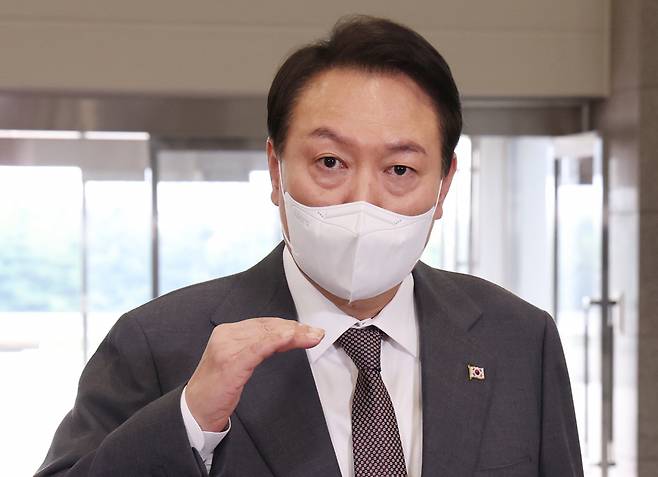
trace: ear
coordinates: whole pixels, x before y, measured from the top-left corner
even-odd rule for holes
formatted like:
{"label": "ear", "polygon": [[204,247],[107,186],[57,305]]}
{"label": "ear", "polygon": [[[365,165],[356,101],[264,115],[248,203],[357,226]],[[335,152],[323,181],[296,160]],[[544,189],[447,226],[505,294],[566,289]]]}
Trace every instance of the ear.
{"label": "ear", "polygon": [[457,168],[457,158],[456,154],[453,154],[451,164],[447,174],[442,180],[436,209],[434,215],[434,220],[437,220],[441,218],[443,214],[443,203],[447,195],[454,176],[456,172]]}
{"label": "ear", "polygon": [[280,162],[276,154],[271,138],[268,137],[266,144],[266,150],[268,161],[268,166],[270,175],[272,191],[271,192],[271,201],[278,207],[281,199],[280,183],[281,185],[280,176],[281,172],[280,167]]}

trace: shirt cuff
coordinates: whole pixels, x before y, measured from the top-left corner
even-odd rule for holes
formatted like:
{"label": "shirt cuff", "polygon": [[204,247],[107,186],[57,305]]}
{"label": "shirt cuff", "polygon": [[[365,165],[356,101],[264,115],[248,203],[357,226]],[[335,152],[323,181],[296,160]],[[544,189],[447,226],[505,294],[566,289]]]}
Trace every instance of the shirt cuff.
{"label": "shirt cuff", "polygon": [[225,431],[219,432],[210,432],[202,430],[190,411],[186,401],[185,394],[186,386],[181,395],[180,405],[182,415],[188,438],[191,446],[196,449],[204,462],[212,459],[214,450],[228,433],[231,427],[231,422],[229,417],[228,427]]}

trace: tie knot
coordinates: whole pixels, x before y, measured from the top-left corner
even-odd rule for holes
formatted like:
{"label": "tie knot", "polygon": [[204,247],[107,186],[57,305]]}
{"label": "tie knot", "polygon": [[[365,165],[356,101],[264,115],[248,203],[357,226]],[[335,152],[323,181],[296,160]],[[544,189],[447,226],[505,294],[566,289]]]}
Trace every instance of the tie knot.
{"label": "tie knot", "polygon": [[368,370],[381,371],[380,364],[380,360],[382,332],[377,327],[371,326],[364,328],[350,328],[341,335],[338,340],[346,353],[352,360],[359,370]]}

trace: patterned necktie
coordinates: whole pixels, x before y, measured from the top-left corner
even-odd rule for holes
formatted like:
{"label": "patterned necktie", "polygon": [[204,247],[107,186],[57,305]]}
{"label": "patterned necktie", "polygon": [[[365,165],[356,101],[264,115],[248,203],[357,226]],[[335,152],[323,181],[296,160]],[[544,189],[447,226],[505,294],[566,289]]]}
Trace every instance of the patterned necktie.
{"label": "patterned necktie", "polygon": [[394,409],[389,395],[381,377],[380,359],[382,332],[373,325],[362,329],[353,328],[349,329],[337,340],[358,368],[358,375],[352,405],[352,437],[355,477],[380,477],[407,476],[406,466]]}

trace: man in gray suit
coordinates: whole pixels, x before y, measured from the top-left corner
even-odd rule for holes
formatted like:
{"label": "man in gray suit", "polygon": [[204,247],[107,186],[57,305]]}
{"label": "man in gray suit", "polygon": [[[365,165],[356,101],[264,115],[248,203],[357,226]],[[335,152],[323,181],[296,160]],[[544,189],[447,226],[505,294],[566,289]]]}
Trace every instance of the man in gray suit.
{"label": "man in gray suit", "polygon": [[435,220],[439,219],[456,167],[454,149],[461,132],[460,98],[446,62],[426,40],[407,28],[386,20],[358,17],[337,24],[330,38],[293,52],[277,73],[268,95],[268,161],[272,183],[272,201],[279,206],[285,241],[261,262],[245,272],[172,292],[122,316],[83,371],[75,406],[60,425],[39,475],[98,476],[298,476],[582,476],[582,466],[568,374],[556,326],[550,316],[502,289],[475,277],[432,269],[418,261]]}

